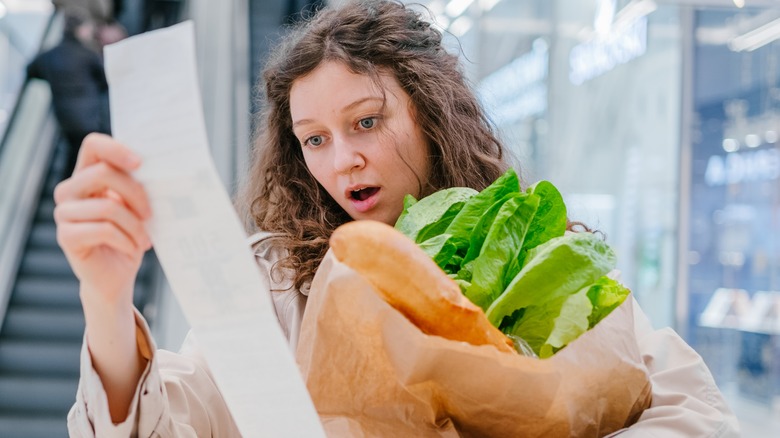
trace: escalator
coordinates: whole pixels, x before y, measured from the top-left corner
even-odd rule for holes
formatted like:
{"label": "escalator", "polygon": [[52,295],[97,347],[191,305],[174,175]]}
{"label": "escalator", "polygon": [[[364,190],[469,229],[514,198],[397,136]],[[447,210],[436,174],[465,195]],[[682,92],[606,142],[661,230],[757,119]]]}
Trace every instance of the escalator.
{"label": "escalator", "polygon": [[[56,231],[53,219],[53,191],[64,165],[62,154],[55,154],[41,192],[13,286],[0,333],[0,437],[67,437],[65,417],[74,402],[79,373],[79,357],[84,329],[84,319],[78,295],[78,283],[56,241]],[[142,309],[149,300],[154,274],[155,257],[150,253],[145,260],[139,273],[134,299],[136,307]],[[66,145],[60,144],[60,153]]]}
{"label": "escalator", "polygon": [[54,205],[51,196],[53,184],[56,180],[50,172],[47,178],[21,260],[0,333],[0,437],[67,436],[64,419],[68,409],[74,400],[79,370],[79,354],[84,323],[78,296],[78,285],[57,247],[52,213]]}
{"label": "escalator", "polygon": [[[6,130],[0,133],[0,234],[0,438],[67,437],[66,414],[75,401],[79,372],[79,358],[84,330],[84,319],[78,295],[78,283],[56,241],[56,230],[53,218],[53,191],[65,166],[64,159],[65,141],[60,137],[51,107],[51,95],[46,84],[36,79],[24,82]],[[160,271],[153,253],[148,253],[142,265],[135,288],[134,304],[143,311],[154,295],[152,291]],[[55,25],[46,34],[59,33]]]}

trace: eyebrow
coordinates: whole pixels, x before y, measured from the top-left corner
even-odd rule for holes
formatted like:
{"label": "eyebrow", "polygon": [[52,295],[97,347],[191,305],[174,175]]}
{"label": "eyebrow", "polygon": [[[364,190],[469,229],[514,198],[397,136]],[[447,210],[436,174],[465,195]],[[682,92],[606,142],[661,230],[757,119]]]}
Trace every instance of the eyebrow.
{"label": "eyebrow", "polygon": [[[342,108],[341,111],[342,113],[351,110],[360,105],[368,101],[376,100],[379,101],[384,101],[383,97],[375,96],[368,96],[356,100]],[[294,128],[301,125],[312,123],[315,121],[311,119],[302,119],[293,123],[292,127]]]}

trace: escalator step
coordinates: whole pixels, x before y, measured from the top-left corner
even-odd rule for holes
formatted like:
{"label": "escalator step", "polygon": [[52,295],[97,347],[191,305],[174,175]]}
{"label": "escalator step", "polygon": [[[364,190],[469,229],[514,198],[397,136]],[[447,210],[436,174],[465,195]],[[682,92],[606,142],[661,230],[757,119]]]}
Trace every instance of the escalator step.
{"label": "escalator step", "polygon": [[0,376],[0,413],[8,411],[28,411],[32,413],[53,413],[66,414],[75,401],[78,379],[74,378],[40,378],[9,376]]}
{"label": "escalator step", "polygon": [[0,436],[4,438],[68,438],[66,418],[66,414],[38,414],[38,415],[26,413],[0,413]]}
{"label": "escalator step", "polygon": [[28,247],[60,249],[59,248],[56,238],[56,226],[54,222],[37,222],[33,225],[28,242]]}
{"label": "escalator step", "polygon": [[40,202],[36,214],[35,220],[45,222],[43,221],[48,221],[53,222],[53,213],[55,205],[54,200],[50,197],[44,197]]}
{"label": "escalator step", "polygon": [[54,276],[73,277],[73,273],[63,253],[59,248],[55,249],[29,248],[24,254],[20,268],[20,275],[31,275]]}
{"label": "escalator step", "polygon": [[[40,276],[22,276],[17,281],[10,300],[10,307],[31,307],[67,309],[76,309],[81,311],[81,304],[79,294],[79,283],[75,276],[70,278],[63,278]],[[134,294],[134,303],[139,306],[145,295],[145,287],[143,281],[139,280],[135,285]]]}
{"label": "escalator step", "polygon": [[77,378],[79,374],[79,358],[81,342],[68,342],[48,343],[13,341],[0,341],[0,375],[63,377]]}
{"label": "escalator step", "polygon": [[6,315],[1,335],[7,339],[35,340],[46,341],[67,341],[80,343],[83,336],[85,323],[83,314],[80,308],[22,308],[14,307],[9,309]]}
{"label": "escalator step", "polygon": [[[22,260],[19,272],[20,276],[26,275],[33,276],[57,276],[75,278],[73,273],[63,252],[59,247],[43,248],[39,248],[31,247],[26,250]],[[154,263],[147,260],[154,260],[153,256],[146,254],[138,273],[138,278],[143,279],[152,273]]]}
{"label": "escalator step", "polygon": [[81,309],[81,305],[79,295],[79,284],[75,276],[70,278],[61,278],[33,277],[25,276],[19,278],[16,283],[11,297],[10,306],[34,306]]}
{"label": "escalator step", "polygon": [[57,178],[50,176],[45,182],[43,189],[42,198],[53,198],[54,188],[55,190],[56,185],[61,181]]}

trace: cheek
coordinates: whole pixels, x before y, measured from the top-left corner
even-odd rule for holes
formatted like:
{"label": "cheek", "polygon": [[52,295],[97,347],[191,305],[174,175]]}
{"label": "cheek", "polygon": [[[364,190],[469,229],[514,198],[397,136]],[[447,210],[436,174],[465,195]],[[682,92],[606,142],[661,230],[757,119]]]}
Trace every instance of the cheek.
{"label": "cheek", "polygon": [[304,150],[303,153],[304,162],[307,168],[312,175],[319,183],[323,185],[323,170],[321,164],[318,163],[311,154]]}
{"label": "cheek", "polygon": [[423,184],[428,181],[430,170],[430,157],[429,148],[424,138],[420,134],[410,139],[408,155],[408,161],[416,176]]}
{"label": "cheek", "polygon": [[313,154],[311,151],[304,149],[303,152],[304,161],[308,170],[317,182],[330,194],[336,198],[334,190],[337,188],[333,182],[333,177],[335,173],[332,168],[326,163],[330,163],[322,153]]}
{"label": "cheek", "polygon": [[410,166],[414,171],[419,179],[424,182],[427,180],[429,166],[430,156],[428,142],[420,126],[414,120],[410,114],[403,132],[407,132],[404,144],[406,145],[405,156]]}

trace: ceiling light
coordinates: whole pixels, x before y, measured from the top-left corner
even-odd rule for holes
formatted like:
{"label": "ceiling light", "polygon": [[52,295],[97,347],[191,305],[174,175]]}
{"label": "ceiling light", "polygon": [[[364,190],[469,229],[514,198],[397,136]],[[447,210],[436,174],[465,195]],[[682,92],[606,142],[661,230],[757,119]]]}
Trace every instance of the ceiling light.
{"label": "ceiling light", "polygon": [[597,34],[602,35],[608,35],[614,22],[616,5],[616,0],[607,0],[605,1],[599,1],[597,5],[597,10],[595,16],[593,27]]}
{"label": "ceiling light", "polygon": [[736,140],[731,138],[727,138],[723,140],[722,145],[724,151],[729,152],[736,152],[739,148],[739,142]]}
{"label": "ceiling light", "polygon": [[750,148],[754,148],[759,146],[762,144],[762,140],[760,136],[754,134],[750,134],[745,137],[745,144]]}
{"label": "ceiling light", "polygon": [[780,18],[779,18],[732,39],[728,45],[731,50],[740,52],[745,51],[753,51],[780,38]]}
{"label": "ceiling light", "polygon": [[634,23],[638,19],[650,14],[656,10],[658,6],[654,0],[634,0],[621,9],[615,16],[613,27],[616,33]]}

